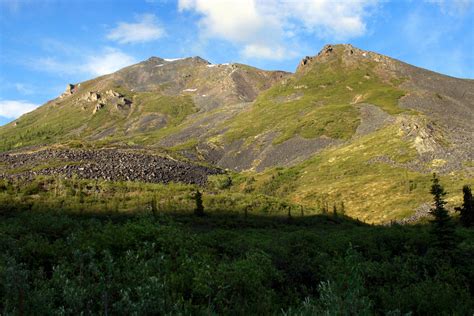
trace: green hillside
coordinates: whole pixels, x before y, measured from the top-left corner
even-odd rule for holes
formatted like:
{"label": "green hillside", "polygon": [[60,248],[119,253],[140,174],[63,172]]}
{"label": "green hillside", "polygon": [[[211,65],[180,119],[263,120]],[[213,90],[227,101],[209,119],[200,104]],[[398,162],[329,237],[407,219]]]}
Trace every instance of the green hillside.
{"label": "green hillside", "polygon": [[[345,214],[368,222],[379,223],[406,218],[421,212],[426,216],[429,180],[433,172],[440,174],[448,189],[455,193],[449,201],[459,203],[461,185],[474,183],[472,122],[474,101],[457,91],[474,89],[472,81],[447,77],[414,67],[382,55],[361,50],[349,45],[326,45],[317,56],[304,58],[294,74],[275,71],[266,71],[240,64],[213,65],[198,57],[169,61],[155,57],[112,74],[70,86],[64,94],[0,129],[0,152],[45,149],[49,147],[116,148],[134,148],[230,170],[235,183],[229,190],[240,195],[252,192],[284,198],[294,203],[321,210],[328,205],[345,205]],[[38,170],[56,166],[59,162],[52,160],[33,165]],[[11,176],[27,167],[10,170],[6,164],[1,168]]]}

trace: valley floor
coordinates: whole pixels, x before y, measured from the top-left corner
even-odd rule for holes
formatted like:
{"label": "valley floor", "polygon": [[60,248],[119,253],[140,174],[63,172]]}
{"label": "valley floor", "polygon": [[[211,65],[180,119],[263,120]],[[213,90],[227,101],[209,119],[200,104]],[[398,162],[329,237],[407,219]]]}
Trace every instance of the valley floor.
{"label": "valley floor", "polygon": [[[474,310],[474,233],[472,229],[457,228],[457,245],[452,249],[440,250],[434,247],[428,225],[404,226],[380,226],[368,225],[339,214],[308,215],[288,212],[282,201],[266,200],[267,214],[242,211],[243,201],[231,195],[224,199],[205,197],[205,217],[196,217],[193,213],[193,186],[137,184],[125,185],[66,180],[56,183],[49,178],[35,183],[3,182],[0,187],[0,312],[5,315],[16,314],[38,315],[117,314],[154,315],[158,314],[207,315],[211,314],[236,315],[370,315],[374,314],[395,315],[471,315]],[[98,187],[109,196],[96,194]]]}

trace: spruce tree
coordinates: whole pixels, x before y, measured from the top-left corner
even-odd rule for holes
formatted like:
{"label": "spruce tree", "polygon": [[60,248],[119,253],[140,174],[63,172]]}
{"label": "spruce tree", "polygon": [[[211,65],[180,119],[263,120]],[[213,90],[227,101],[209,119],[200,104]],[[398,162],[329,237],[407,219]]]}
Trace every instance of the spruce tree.
{"label": "spruce tree", "polygon": [[151,210],[154,217],[156,217],[158,212],[157,201],[155,196],[153,195],[152,199],[150,203]]}
{"label": "spruce tree", "polygon": [[204,216],[204,208],[202,200],[202,193],[198,190],[197,190],[194,196],[195,201],[196,205],[195,206],[194,213],[195,215],[200,217]]}
{"label": "spruce tree", "polygon": [[466,186],[463,186],[463,203],[462,207],[458,207],[457,206],[456,211],[460,212],[460,221],[462,225],[466,227],[470,227],[474,225],[474,202],[472,194],[471,189],[468,185],[464,185]]}
{"label": "spruce tree", "polygon": [[432,229],[431,231],[434,236],[434,245],[438,248],[445,250],[449,250],[453,248],[455,244],[455,238],[454,225],[448,212],[445,206],[447,202],[444,199],[446,192],[443,187],[439,182],[439,180],[435,174],[433,174],[432,184],[430,193],[433,195],[434,201],[434,207],[429,211],[435,218],[431,221],[432,225]]}

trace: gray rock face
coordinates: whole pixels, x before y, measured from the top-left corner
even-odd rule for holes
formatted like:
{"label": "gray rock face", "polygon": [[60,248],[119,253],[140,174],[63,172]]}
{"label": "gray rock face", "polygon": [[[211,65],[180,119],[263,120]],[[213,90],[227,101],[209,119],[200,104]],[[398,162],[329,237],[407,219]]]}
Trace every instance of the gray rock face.
{"label": "gray rock face", "polygon": [[69,96],[74,94],[77,90],[79,88],[80,84],[75,85],[73,84],[68,84],[66,88],[65,92],[62,93],[59,98],[61,99]]}
{"label": "gray rock face", "polygon": [[[133,153],[116,149],[90,150],[74,150],[70,149],[60,150],[49,149],[31,153],[0,153],[0,162],[12,168],[29,169],[18,173],[11,173],[7,170],[0,174],[0,178],[15,178],[32,179],[39,175],[47,175],[54,176],[61,175],[67,177],[77,176],[86,179],[101,179],[115,181],[136,181],[158,183],[181,182],[191,184],[204,185],[207,181],[207,176],[224,173],[221,169],[207,167],[186,162],[178,161],[160,156],[143,153]],[[32,168],[52,162],[61,162],[61,167],[48,167],[38,170]]]}
{"label": "gray rock face", "polygon": [[356,136],[360,136],[367,135],[378,130],[383,127],[394,122],[395,120],[393,117],[384,111],[379,107],[369,104],[359,104],[358,106],[360,110],[361,121],[356,131]]}
{"label": "gray rock face", "polygon": [[93,110],[93,114],[96,114],[99,110],[103,109],[106,105],[110,105],[114,106],[118,110],[128,110],[132,105],[132,101],[128,99],[124,96],[117,92],[112,90],[108,90],[104,93],[101,93],[93,91],[90,91],[82,96],[82,100],[89,103],[96,103]]}

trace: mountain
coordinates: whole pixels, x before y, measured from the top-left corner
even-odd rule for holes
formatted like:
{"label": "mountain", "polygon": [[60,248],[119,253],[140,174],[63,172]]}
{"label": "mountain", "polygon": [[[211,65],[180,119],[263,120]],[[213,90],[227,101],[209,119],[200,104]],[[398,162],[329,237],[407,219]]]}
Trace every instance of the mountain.
{"label": "mountain", "polygon": [[295,72],[267,71],[240,64],[213,65],[199,57],[171,60],[155,57],[112,74],[69,86],[62,95],[0,129],[0,150],[16,152],[42,145],[74,147],[82,146],[131,148],[169,154],[174,158],[213,165],[235,171],[232,191],[252,192],[283,197],[304,205],[318,205],[320,209],[340,208],[343,202],[346,214],[370,222],[384,222],[396,219],[416,219],[426,214],[430,197],[428,193],[431,173],[439,173],[449,191],[455,193],[448,197],[448,202],[460,202],[460,185],[474,182],[474,81],[449,77],[412,66],[391,58],[348,45],[326,45],[316,56],[303,58]]}

